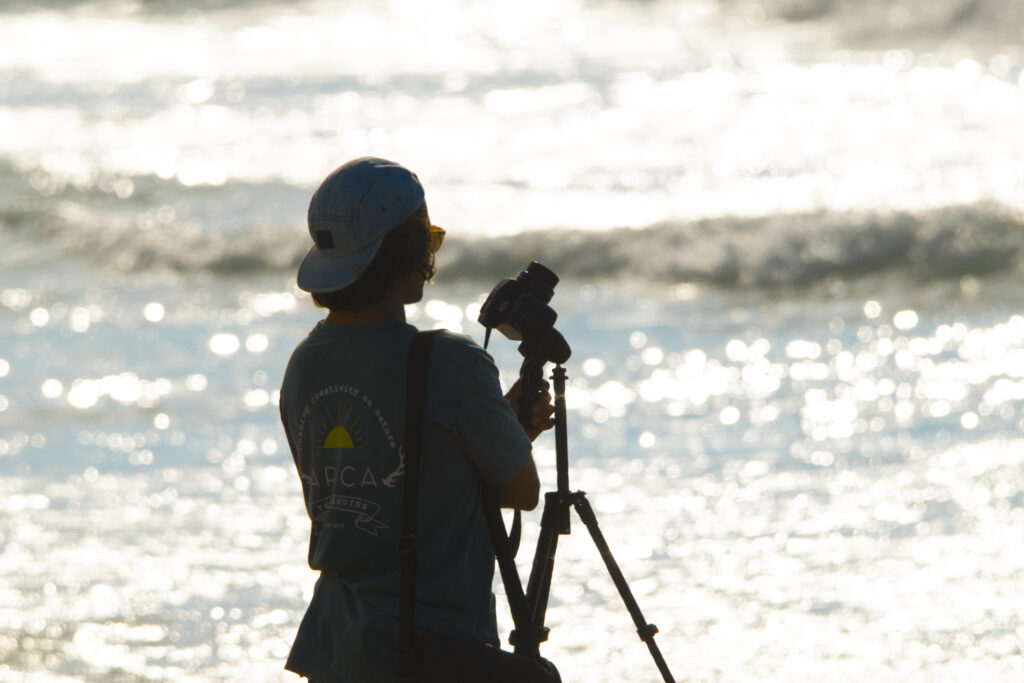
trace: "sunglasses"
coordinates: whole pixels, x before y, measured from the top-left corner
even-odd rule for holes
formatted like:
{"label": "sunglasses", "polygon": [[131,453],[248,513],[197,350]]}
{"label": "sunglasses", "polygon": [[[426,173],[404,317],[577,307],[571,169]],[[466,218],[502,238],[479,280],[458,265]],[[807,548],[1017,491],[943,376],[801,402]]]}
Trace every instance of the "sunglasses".
{"label": "sunglasses", "polygon": [[429,246],[431,253],[436,253],[441,247],[444,241],[445,235],[446,233],[444,229],[435,225],[431,225],[429,232]]}

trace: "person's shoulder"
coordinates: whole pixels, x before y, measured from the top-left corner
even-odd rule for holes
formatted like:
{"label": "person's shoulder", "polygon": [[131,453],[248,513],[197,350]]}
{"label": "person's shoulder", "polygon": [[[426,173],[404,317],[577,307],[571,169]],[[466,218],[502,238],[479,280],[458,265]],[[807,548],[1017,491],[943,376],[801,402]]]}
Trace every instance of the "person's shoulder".
{"label": "person's shoulder", "polygon": [[323,321],[319,321],[309,331],[307,335],[298,341],[295,348],[296,351],[300,351],[323,342],[331,334],[332,330]]}
{"label": "person's shoulder", "polygon": [[316,345],[316,340],[320,333],[321,324],[318,324],[296,343],[289,357],[289,366],[300,363],[306,357],[310,355],[310,349]]}
{"label": "person's shoulder", "polygon": [[493,365],[493,358],[475,340],[465,334],[452,332],[447,330],[439,330],[436,335],[434,345],[438,359],[448,363],[473,364],[483,362],[489,365]]}
{"label": "person's shoulder", "polygon": [[476,349],[483,350],[476,341],[467,335],[450,331],[446,329],[439,329],[434,332],[436,332],[435,343],[446,345],[448,347],[452,347]]}
{"label": "person's shoulder", "polygon": [[467,335],[450,331],[445,329],[436,330],[436,334],[434,343],[436,347],[450,353],[468,353],[473,354],[486,352],[474,339]]}

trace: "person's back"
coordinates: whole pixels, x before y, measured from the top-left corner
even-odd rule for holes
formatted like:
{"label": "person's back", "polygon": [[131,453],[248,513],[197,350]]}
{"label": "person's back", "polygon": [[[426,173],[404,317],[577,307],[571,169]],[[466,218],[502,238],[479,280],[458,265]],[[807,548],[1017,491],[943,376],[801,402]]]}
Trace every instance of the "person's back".
{"label": "person's back", "polygon": [[[309,565],[323,572],[316,595],[300,631],[302,650],[292,654],[289,665],[311,660],[335,670],[355,672],[383,664],[388,675],[397,655],[398,555],[404,462],[405,355],[416,329],[402,322],[355,328],[318,326],[293,354],[282,387],[281,412],[300,474],[312,523]],[[468,339],[445,334],[435,342],[429,367],[419,507],[417,613],[419,626],[466,639],[497,641],[491,594],[493,552],[485,521],[479,514],[481,490],[480,471],[486,471],[491,482],[500,482],[517,472],[530,452],[527,437],[515,421],[503,417],[508,410],[487,355]],[[341,645],[323,637],[337,630],[349,634]]]}
{"label": "person's back", "polygon": [[[331,312],[294,350],[281,385],[281,417],[301,481],[311,525],[309,565],[322,573],[285,668],[317,681],[390,681],[398,669],[399,541],[405,468],[405,386],[408,349],[417,330],[404,321],[404,305],[420,299],[424,282],[433,275],[433,254],[443,233],[430,226],[419,181],[402,167],[377,159],[363,159],[344,165],[328,177],[312,199],[308,224],[315,243],[299,271],[299,285]],[[416,624],[420,628],[465,642],[498,644],[491,584],[495,557],[482,508],[483,485],[500,485],[504,505],[530,509],[536,505],[539,484],[530,452],[530,439],[549,426],[549,395],[539,402],[530,436],[518,422],[499,386],[497,370],[487,353],[465,336],[443,333],[435,339],[428,364],[417,534]]]}

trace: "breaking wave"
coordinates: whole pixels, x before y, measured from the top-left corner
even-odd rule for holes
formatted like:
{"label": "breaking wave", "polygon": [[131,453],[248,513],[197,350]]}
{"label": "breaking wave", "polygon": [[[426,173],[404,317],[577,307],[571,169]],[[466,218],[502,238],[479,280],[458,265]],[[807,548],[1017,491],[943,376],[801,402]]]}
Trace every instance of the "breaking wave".
{"label": "breaking wave", "polygon": [[595,232],[554,230],[463,244],[447,266],[462,276],[486,278],[489,274],[516,270],[525,260],[537,258],[564,276],[628,278],[661,282],[698,282],[733,287],[778,287],[807,284],[830,278],[854,279],[883,272],[901,271],[915,278],[957,278],[969,275],[980,277],[1023,268],[1024,224],[1011,210],[992,203],[934,209],[921,213],[816,213],[754,217],[719,217],[687,223],[669,223],[642,228]]}
{"label": "breaking wave", "polygon": [[718,0],[721,7],[750,15],[753,10],[767,18],[793,23],[823,20],[836,27],[836,32],[847,41],[859,45],[898,45],[906,47],[938,46],[956,40],[978,45],[1015,45],[1024,42],[1024,4],[1002,0],[862,0],[856,2],[846,2],[842,0],[759,0],[755,4],[738,0]]}
{"label": "breaking wave", "polygon": [[[723,13],[740,15],[753,24],[767,19],[791,23],[822,21],[836,27],[836,32],[850,42],[897,45],[914,48],[918,43],[933,45],[947,43],[954,38],[974,44],[1017,45],[1024,41],[1024,4],[1002,0],[862,0],[855,2],[839,0],[716,0]],[[0,7],[0,14],[45,10],[63,11],[89,9],[147,16],[198,16],[203,13],[294,6],[301,3],[285,3],[278,0],[208,0],[199,10],[191,3],[181,3],[164,0],[11,0]],[[627,5],[686,5],[688,0],[620,0]]]}
{"label": "breaking wave", "polygon": [[[999,204],[982,203],[908,212],[825,212],[753,217],[720,217],[600,231],[555,228],[500,237],[450,238],[438,259],[445,279],[490,282],[497,276],[516,273],[530,260],[540,260],[564,277],[591,279],[625,279],[658,283],[703,283],[725,287],[770,288],[803,285],[832,278],[851,280],[884,272],[902,272],[916,279],[978,277],[1024,270],[1024,224],[1019,213]],[[14,265],[28,254],[40,264],[68,256],[110,271],[134,272],[157,270],[187,273],[204,271],[223,276],[287,273],[296,267],[309,245],[302,219],[306,190],[278,184],[231,183],[219,188],[168,188],[165,181],[136,180],[131,199],[110,199],[117,189],[66,190],[54,197],[37,195],[4,201],[0,216],[0,239],[10,247],[0,252],[0,265]],[[245,213],[246,196],[259,196],[258,206]]]}

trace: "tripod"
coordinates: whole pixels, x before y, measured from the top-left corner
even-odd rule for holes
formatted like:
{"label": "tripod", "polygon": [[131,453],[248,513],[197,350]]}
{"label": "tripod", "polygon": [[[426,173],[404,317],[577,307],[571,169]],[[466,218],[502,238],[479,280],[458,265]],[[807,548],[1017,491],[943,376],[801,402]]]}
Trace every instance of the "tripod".
{"label": "tripod", "polygon": [[647,623],[600,529],[593,510],[584,491],[569,492],[565,391],[566,370],[559,364],[554,368],[552,376],[555,394],[555,419],[557,490],[546,494],[537,546],[525,596],[513,562],[503,562],[501,568],[516,625],[509,639],[517,654],[539,657],[539,644],[547,639],[548,631],[544,623],[553,574],[555,556],[559,536],[570,534],[570,507],[574,508],[587,528],[624,603],[632,618],[640,638],[647,646],[665,682],[674,683],[674,679],[653,636],[659,631],[654,624]]}

